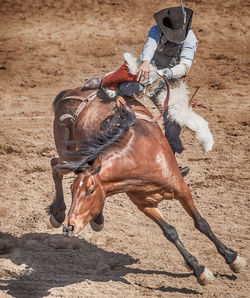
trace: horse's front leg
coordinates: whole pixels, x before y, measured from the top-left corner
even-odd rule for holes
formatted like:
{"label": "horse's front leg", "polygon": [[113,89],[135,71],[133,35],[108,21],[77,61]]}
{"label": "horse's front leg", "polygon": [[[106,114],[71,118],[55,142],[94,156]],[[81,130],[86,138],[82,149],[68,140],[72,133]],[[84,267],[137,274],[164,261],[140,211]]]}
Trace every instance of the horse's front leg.
{"label": "horse's front leg", "polygon": [[60,227],[65,218],[65,214],[66,206],[64,200],[63,187],[62,185],[63,171],[56,169],[56,164],[57,166],[59,158],[51,158],[51,163],[53,178],[55,186],[56,194],[54,199],[52,203],[48,208],[48,212],[50,215],[50,222],[52,226],[56,228]]}
{"label": "horse's front leg", "polygon": [[198,263],[197,259],[193,255],[189,253],[180,240],[177,232],[175,228],[171,225],[170,225],[165,221],[158,208],[152,207],[147,207],[139,204],[135,201],[134,201],[130,195],[131,200],[136,204],[139,210],[143,212],[143,213],[154,221],[160,227],[163,232],[164,236],[171,242],[172,242],[179,251],[183,257],[187,265],[192,269],[195,276],[198,282],[203,286],[213,282],[214,278],[213,273],[209,269],[202,265]]}
{"label": "horse's front leg", "polygon": [[104,226],[104,220],[103,211],[101,211],[94,219],[90,221],[90,225],[93,231],[98,232],[102,230]]}
{"label": "horse's front leg", "polygon": [[212,231],[208,223],[200,214],[197,210],[195,206],[192,198],[191,195],[189,195],[179,199],[182,205],[189,215],[193,218],[195,227],[202,233],[206,235],[214,244],[216,246],[217,250],[224,258],[226,262],[230,267],[231,270],[236,273],[240,272],[241,269],[245,267],[246,263],[246,260],[238,255],[238,253],[225,245],[218,239]]}

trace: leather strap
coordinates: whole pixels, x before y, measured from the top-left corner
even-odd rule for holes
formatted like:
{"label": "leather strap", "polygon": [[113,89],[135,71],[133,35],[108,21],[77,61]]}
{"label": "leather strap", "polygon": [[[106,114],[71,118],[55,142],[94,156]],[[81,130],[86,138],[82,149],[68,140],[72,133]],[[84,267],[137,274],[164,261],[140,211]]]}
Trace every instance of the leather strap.
{"label": "leather strap", "polygon": [[60,116],[59,120],[61,121],[59,122],[63,122],[65,119],[69,118],[73,119],[73,116],[70,114],[62,114],[64,115]]}
{"label": "leather strap", "polygon": [[69,118],[71,118],[72,122],[75,122],[77,118],[83,109],[89,101],[90,101],[96,96],[97,92],[96,90],[86,97],[78,96],[68,96],[61,99],[61,100],[72,99],[80,100],[81,102],[77,108],[77,109],[73,115],[69,114],[64,114],[60,116],[59,120],[62,122],[66,119]]}

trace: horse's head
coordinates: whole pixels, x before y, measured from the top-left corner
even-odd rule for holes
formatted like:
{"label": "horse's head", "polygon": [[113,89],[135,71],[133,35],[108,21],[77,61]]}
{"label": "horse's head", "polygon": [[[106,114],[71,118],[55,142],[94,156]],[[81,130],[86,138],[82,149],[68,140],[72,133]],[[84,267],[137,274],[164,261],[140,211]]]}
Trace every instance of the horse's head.
{"label": "horse's head", "polygon": [[70,209],[67,215],[63,224],[64,226],[63,231],[66,236],[79,235],[85,226],[102,211],[105,195],[97,174],[98,169],[93,171],[88,171],[84,174],[80,172],[71,186],[72,197],[72,201]]}
{"label": "horse's head", "polygon": [[95,131],[78,144],[80,149],[70,152],[69,156],[74,160],[56,165],[53,169],[54,172],[59,171],[76,172],[77,176],[72,186],[72,203],[68,214],[64,222],[64,230],[67,235],[78,235],[82,230],[86,224],[99,215],[102,210],[104,203],[105,193],[99,179],[99,172],[101,168],[99,157],[100,155],[104,156],[105,153],[114,146],[118,146],[118,142],[128,131],[131,126],[135,124],[136,120],[136,116],[132,109],[126,105],[121,98],[114,108],[114,113],[103,120],[101,129]]}

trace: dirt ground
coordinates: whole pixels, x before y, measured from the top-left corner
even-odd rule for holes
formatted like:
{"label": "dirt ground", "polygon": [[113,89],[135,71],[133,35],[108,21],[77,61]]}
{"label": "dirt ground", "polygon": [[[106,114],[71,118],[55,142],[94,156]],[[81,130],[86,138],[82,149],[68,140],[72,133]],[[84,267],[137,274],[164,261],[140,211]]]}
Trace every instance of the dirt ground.
{"label": "dirt ground", "polygon": [[[233,274],[210,241],[194,228],[193,223],[177,201],[162,202],[160,208],[168,222],[176,227],[186,248],[196,256],[200,262],[210,268],[215,275],[214,283],[206,287],[200,286],[185,265],[183,259],[171,243],[166,240],[157,226],[137,210],[124,194],[108,198],[104,209],[105,229],[97,234],[88,226],[79,240],[69,242],[64,240],[61,229],[53,229],[50,225],[45,210],[53,198],[54,190],[50,167],[50,158],[56,156],[52,130],[53,115],[51,105],[54,98],[61,90],[81,86],[87,77],[105,74],[121,65],[123,52],[130,52],[138,57],[142,49],[149,27],[154,24],[153,13],[168,6],[177,6],[180,1],[141,0],[135,1],[101,0],[35,0],[0,0],[0,165],[1,169],[0,192],[0,297],[233,297],[249,297],[250,282],[248,265],[240,274]],[[196,100],[213,105],[213,111],[195,110],[209,122],[216,143],[211,153],[204,154],[192,133],[184,128],[182,132],[182,138],[186,151],[177,157],[179,164],[191,166],[191,173],[184,179],[191,189],[197,207],[223,242],[249,260],[249,135],[250,131],[249,86],[249,43],[249,1],[185,0],[184,4],[194,10],[193,29],[199,41],[199,47],[189,76],[186,80],[192,93],[200,85]],[[73,179],[71,174],[64,182],[67,205],[71,204],[69,186]]]}

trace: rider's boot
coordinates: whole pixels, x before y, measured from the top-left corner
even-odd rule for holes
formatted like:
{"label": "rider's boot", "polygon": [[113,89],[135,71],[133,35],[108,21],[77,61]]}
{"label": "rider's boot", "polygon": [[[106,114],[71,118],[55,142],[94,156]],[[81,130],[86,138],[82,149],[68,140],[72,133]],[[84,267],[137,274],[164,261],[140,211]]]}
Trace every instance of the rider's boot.
{"label": "rider's boot", "polygon": [[92,90],[100,88],[101,86],[102,81],[102,77],[92,77],[94,78],[86,79],[86,80],[82,89],[82,91],[87,90]]}
{"label": "rider's boot", "polygon": [[182,177],[184,177],[189,173],[190,169],[190,167],[188,166],[183,167],[179,166],[180,171],[182,175]]}

